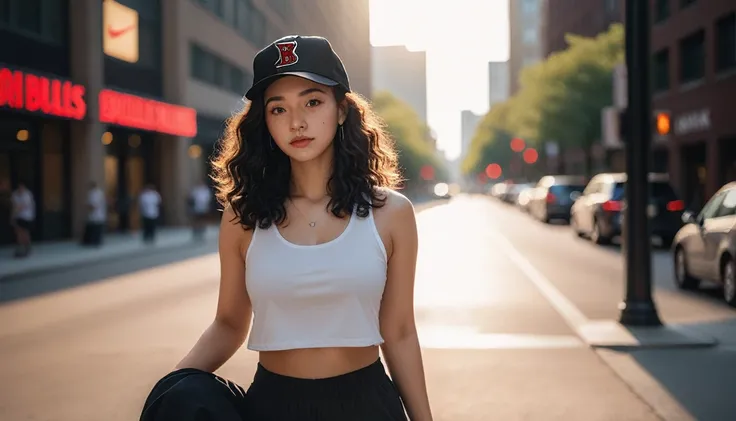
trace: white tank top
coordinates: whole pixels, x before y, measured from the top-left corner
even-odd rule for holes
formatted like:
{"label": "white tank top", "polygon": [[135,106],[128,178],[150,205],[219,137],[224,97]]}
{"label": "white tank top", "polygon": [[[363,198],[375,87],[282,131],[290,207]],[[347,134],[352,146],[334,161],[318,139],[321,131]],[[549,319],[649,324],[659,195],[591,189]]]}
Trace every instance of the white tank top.
{"label": "white tank top", "polygon": [[265,230],[255,228],[246,256],[246,286],[253,308],[253,320],[247,347],[256,351],[266,351],[326,347],[358,347],[380,345],[383,341],[379,327],[379,311],[386,280],[387,264],[386,250],[377,230],[372,210],[366,218],[359,218],[353,213],[344,231],[334,240],[318,245],[298,245],[285,240],[275,225]]}

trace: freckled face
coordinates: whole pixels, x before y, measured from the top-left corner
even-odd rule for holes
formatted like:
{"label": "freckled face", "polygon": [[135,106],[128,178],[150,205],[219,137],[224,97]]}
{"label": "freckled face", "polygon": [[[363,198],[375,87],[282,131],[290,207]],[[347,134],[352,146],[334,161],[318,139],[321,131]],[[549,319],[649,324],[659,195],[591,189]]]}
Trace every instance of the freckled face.
{"label": "freckled face", "polygon": [[338,125],[343,123],[345,118],[342,108],[338,106],[331,87],[319,84],[297,76],[285,76],[275,81],[265,90],[264,97],[266,122],[268,129],[276,144],[284,153],[292,159],[302,162],[311,160],[323,154],[331,145],[336,133]]}

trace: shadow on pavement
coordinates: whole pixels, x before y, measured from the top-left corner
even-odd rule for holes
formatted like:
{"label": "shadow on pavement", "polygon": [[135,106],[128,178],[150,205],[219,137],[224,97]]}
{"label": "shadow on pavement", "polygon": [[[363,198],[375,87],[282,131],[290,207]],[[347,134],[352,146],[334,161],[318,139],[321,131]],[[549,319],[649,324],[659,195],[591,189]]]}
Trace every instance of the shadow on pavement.
{"label": "shadow on pavement", "polygon": [[697,420],[722,421],[733,420],[736,413],[736,400],[733,393],[736,388],[736,324],[731,320],[714,322],[680,325],[699,334],[706,335],[717,339],[719,343],[715,347],[694,348],[639,349],[628,353],[633,359]]}
{"label": "shadow on pavement", "polygon": [[[213,238],[203,243],[194,243],[178,246],[163,250],[159,249],[151,254],[137,254],[133,257],[128,256],[115,260],[106,259],[99,262],[85,263],[77,267],[64,269],[50,273],[17,277],[3,281],[0,285],[0,304],[54,292],[104,280],[112,277],[124,275],[165,265],[212,253],[217,253],[217,239]],[[449,203],[450,199],[420,199],[412,199],[417,213],[428,209]]]}
{"label": "shadow on pavement", "polygon": [[106,259],[97,263],[86,263],[78,267],[60,270],[60,271],[4,281],[0,286],[0,304],[36,296],[101,281],[109,278],[133,273],[166,265],[211,253],[217,252],[217,239],[208,239],[206,242],[174,247],[164,250],[158,250],[151,254],[140,254],[122,257],[118,260],[110,260]]}

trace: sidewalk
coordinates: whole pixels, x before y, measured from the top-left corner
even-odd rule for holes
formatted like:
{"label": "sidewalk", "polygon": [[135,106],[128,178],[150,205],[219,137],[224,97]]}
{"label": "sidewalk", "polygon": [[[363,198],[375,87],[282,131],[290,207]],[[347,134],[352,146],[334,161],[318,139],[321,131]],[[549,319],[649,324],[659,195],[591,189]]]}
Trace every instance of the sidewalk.
{"label": "sidewalk", "polygon": [[[36,275],[92,262],[99,262],[124,256],[165,251],[176,247],[189,246],[192,242],[191,227],[171,227],[158,229],[156,244],[146,245],[142,242],[140,233],[121,234],[115,233],[105,235],[103,246],[99,248],[83,247],[75,240],[59,242],[39,243],[33,246],[31,255],[24,259],[13,258],[14,246],[6,246],[0,247],[0,282],[24,276]],[[439,200],[425,197],[421,198],[411,197],[417,213],[437,205],[446,203],[446,200]],[[218,226],[212,224],[206,233],[206,239],[211,240],[217,237]]]}
{"label": "sidewalk", "polygon": [[[13,258],[14,246],[6,246],[0,247],[0,282],[19,277],[40,274],[84,264],[103,261],[120,257],[154,253],[192,244],[192,233],[189,227],[159,228],[155,244],[148,245],[144,244],[138,232],[126,234],[113,233],[105,235],[103,245],[98,248],[81,246],[78,241],[72,241],[41,243],[34,245],[30,256],[22,259]],[[209,226],[205,235],[205,240],[211,240],[217,236],[217,226]]]}

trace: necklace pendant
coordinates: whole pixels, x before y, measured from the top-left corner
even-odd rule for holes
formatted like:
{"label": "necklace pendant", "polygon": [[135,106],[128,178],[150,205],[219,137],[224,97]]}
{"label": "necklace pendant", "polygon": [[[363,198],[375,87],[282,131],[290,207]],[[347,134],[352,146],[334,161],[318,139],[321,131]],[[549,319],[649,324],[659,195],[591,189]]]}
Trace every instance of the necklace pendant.
{"label": "necklace pendant", "polygon": [[316,222],[310,222],[309,225],[310,227],[314,227],[316,226]]}

